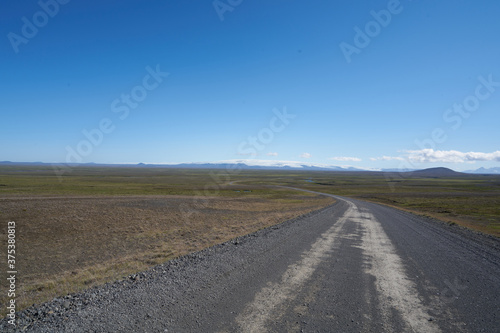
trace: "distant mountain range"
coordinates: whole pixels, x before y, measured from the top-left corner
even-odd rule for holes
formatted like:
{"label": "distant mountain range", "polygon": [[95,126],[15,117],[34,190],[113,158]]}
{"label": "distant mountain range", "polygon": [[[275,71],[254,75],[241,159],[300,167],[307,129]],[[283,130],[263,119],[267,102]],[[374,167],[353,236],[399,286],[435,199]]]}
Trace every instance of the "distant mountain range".
{"label": "distant mountain range", "polygon": [[482,167],[475,170],[470,170],[464,171],[464,173],[483,174],[500,174],[500,167],[486,168]]}
{"label": "distant mountain range", "polygon": [[[371,172],[395,172],[410,173],[414,176],[420,176],[425,177],[430,176],[434,177],[455,175],[459,175],[464,173],[475,174],[500,174],[500,167],[491,168],[487,169],[482,167],[475,170],[468,170],[461,173],[443,167],[419,170],[403,169],[388,169],[372,170],[353,167],[345,167],[325,165],[304,164],[299,162],[275,161],[260,161],[256,160],[249,163],[246,161],[231,161],[215,163],[191,163],[169,164],[147,164],[143,163],[133,164],[110,164],[88,163],[75,164],[79,166],[123,167],[154,168],[184,168],[207,169],[234,169],[238,168],[242,169],[259,170],[295,170],[318,171]],[[64,165],[64,163],[23,162],[0,161],[0,165],[22,165],[41,166]]]}
{"label": "distant mountain range", "polygon": [[[71,166],[119,167],[140,168],[177,168],[200,169],[251,169],[274,170],[308,170],[312,171],[316,170],[331,171],[375,171],[351,167],[327,166],[323,166],[308,164],[301,164],[297,162],[288,162],[266,163],[261,164],[255,163],[249,164],[241,162],[229,163],[221,162],[219,163],[190,163],[168,164],[147,164],[143,163],[133,164],[111,164],[85,163],[71,164]],[[59,166],[66,165],[63,163],[24,162],[0,161],[0,165],[13,165],[46,166]]]}
{"label": "distant mountain range", "polygon": [[278,170],[294,170],[301,169],[299,170],[318,171],[367,171],[366,169],[362,169],[351,167],[327,166],[319,166],[303,164],[292,164],[260,165],[254,164],[250,165],[245,163],[182,163],[184,164],[166,165],[151,165],[143,164],[140,166],[147,167],[156,167],[179,168],[188,168],[211,169],[236,169],[234,168],[247,169]]}

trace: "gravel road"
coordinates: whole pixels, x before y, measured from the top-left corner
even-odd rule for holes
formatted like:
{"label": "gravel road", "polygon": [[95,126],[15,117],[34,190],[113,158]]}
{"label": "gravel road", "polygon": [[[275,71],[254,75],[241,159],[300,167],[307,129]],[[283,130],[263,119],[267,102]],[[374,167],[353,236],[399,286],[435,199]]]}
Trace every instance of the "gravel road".
{"label": "gravel road", "polygon": [[301,217],[169,262],[123,280],[52,301],[17,313],[17,323],[14,328],[4,320],[0,322],[0,331],[59,332],[500,332],[500,239],[372,203],[338,197],[338,203]]}

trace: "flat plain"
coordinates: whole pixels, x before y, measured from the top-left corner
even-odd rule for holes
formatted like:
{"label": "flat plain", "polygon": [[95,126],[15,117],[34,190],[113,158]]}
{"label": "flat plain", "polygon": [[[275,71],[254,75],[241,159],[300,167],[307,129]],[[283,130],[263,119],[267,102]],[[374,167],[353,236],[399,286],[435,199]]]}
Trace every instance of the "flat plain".
{"label": "flat plain", "polygon": [[[59,179],[50,167],[36,166],[2,166],[0,170],[0,215],[4,224],[0,233],[2,243],[6,243],[6,224],[11,220],[16,222],[17,228],[19,281],[18,290],[18,309],[56,297],[122,278],[168,260],[271,226],[332,204],[334,199],[280,187],[290,186],[377,202],[422,215],[430,216],[453,226],[460,225],[496,236],[500,236],[500,177],[484,175],[462,175],[446,177],[426,177],[409,175],[390,177],[382,173],[263,170],[223,170],[105,167],[78,167]],[[2,310],[6,298],[1,298]]]}
{"label": "flat plain", "polygon": [[[16,221],[17,262],[18,276],[16,298],[17,310],[63,295],[122,278],[168,260],[274,225],[329,205],[335,201],[331,198],[283,189],[258,186],[230,184],[233,179],[217,170],[188,170],[125,168],[74,168],[70,175],[58,180],[51,167],[5,167],[0,169],[0,215],[4,225],[0,233],[2,248],[7,246],[7,221]],[[3,312],[7,294],[2,292],[0,304]],[[2,279],[2,290],[6,290],[6,279]],[[1,271],[7,272],[4,259]]]}

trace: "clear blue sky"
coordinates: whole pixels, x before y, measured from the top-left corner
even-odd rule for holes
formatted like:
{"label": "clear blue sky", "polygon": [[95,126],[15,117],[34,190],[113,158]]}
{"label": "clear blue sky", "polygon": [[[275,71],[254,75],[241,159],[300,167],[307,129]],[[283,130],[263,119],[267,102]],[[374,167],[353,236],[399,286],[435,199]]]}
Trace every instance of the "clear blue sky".
{"label": "clear blue sky", "polygon": [[307,164],[346,165],[368,168],[447,166],[458,170],[500,166],[500,42],[500,2],[495,0],[480,1],[446,0],[336,1],[232,0],[233,6],[227,0],[215,1],[69,1],[57,0],[27,1],[4,0],[1,9],[0,85],[0,160],[56,162],[146,163],[207,162],[241,159],[302,162]]}

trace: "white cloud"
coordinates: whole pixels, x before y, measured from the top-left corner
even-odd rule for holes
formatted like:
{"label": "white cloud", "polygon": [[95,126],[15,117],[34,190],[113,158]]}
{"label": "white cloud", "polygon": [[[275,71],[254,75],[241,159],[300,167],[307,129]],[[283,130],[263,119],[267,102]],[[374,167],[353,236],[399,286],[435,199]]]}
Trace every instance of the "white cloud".
{"label": "white cloud", "polygon": [[269,156],[278,156],[278,153],[276,152],[270,152],[265,155]]}
{"label": "white cloud", "polygon": [[408,158],[412,161],[422,163],[428,162],[455,163],[473,162],[480,161],[500,161],[500,151],[496,151],[491,153],[475,152],[462,152],[454,150],[444,151],[429,149],[424,149],[420,150],[412,150],[406,151],[408,154]]}
{"label": "white cloud", "polygon": [[330,160],[341,161],[347,161],[356,162],[363,161],[359,158],[355,157],[331,157]]}
{"label": "white cloud", "polygon": [[232,163],[236,164],[238,163],[242,163],[246,164],[250,166],[287,166],[294,167],[311,166],[323,167],[326,168],[331,167],[330,165],[315,163],[306,163],[299,161],[270,160],[248,159],[235,159],[231,160],[226,160],[216,162],[218,163]]}
{"label": "white cloud", "polygon": [[406,159],[402,157],[385,156],[381,156],[383,157],[370,158],[371,161],[387,161],[396,160],[403,161]]}
{"label": "white cloud", "polygon": [[408,161],[416,163],[473,163],[477,161],[500,161],[500,151],[496,151],[491,153],[475,152],[462,152],[454,150],[450,150],[446,151],[430,149],[424,149],[420,150],[405,150],[405,156],[386,156],[370,158],[371,161]]}
{"label": "white cloud", "polygon": [[309,153],[303,153],[299,156],[302,158],[310,158],[313,156]]}

